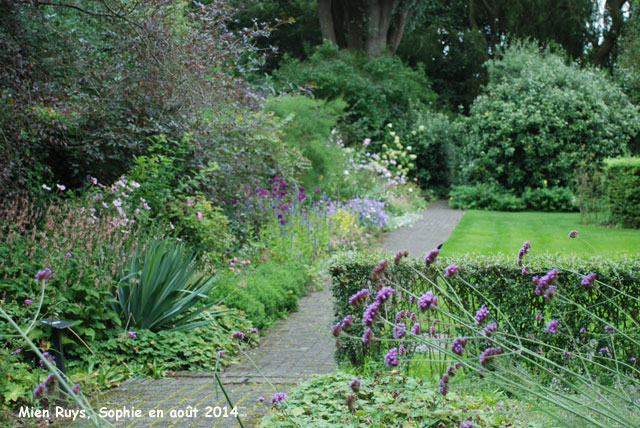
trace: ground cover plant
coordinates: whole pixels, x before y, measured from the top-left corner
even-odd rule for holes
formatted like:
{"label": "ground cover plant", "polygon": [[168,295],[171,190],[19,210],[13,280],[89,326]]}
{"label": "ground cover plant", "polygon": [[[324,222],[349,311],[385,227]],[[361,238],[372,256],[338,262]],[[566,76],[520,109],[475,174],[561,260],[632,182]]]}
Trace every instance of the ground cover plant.
{"label": "ground cover plant", "polygon": [[[581,225],[581,217],[579,213],[499,212],[470,210],[466,212],[443,247],[442,254],[448,256],[468,254],[472,253],[490,255],[501,253],[509,254],[528,238],[535,247],[553,253],[582,257],[595,256],[613,256],[622,252],[637,253],[640,249],[640,234],[637,230],[625,229],[617,229],[596,225]],[[566,231],[580,230],[579,239],[569,239]]]}

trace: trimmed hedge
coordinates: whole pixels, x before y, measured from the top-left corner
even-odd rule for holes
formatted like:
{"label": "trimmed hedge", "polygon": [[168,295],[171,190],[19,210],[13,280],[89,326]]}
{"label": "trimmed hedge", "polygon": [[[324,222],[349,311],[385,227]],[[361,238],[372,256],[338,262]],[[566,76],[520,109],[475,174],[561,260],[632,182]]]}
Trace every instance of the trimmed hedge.
{"label": "trimmed hedge", "polygon": [[281,264],[269,260],[244,274],[239,274],[232,272],[222,274],[217,281],[218,285],[211,296],[225,300],[221,304],[243,311],[256,327],[262,329],[269,326],[276,320],[284,317],[287,313],[297,310],[299,297],[303,295],[309,276],[305,267],[302,263],[293,261]]}
{"label": "trimmed hedge", "polygon": [[[608,346],[609,337],[603,329],[604,325],[595,325],[590,317],[558,299],[551,305],[535,294],[531,276],[544,274],[554,267],[560,270],[556,283],[559,294],[581,305],[588,306],[598,316],[614,327],[631,332],[634,324],[640,322],[640,260],[625,255],[613,261],[601,258],[581,259],[547,255],[527,258],[529,272],[524,277],[514,255],[510,257],[505,256],[483,257],[475,256],[439,259],[433,266],[426,269],[421,259],[405,259],[397,265],[393,264],[393,257],[386,257],[390,264],[385,273],[385,282],[397,289],[381,313],[392,322],[397,310],[411,309],[407,296],[393,284],[399,284],[416,295],[435,288],[420,276],[420,272],[433,281],[447,265],[454,263],[459,266],[459,274],[448,280],[469,311],[474,311],[489,299],[506,315],[518,335],[523,336],[544,329],[544,320],[564,314],[559,331],[573,337],[584,326],[588,333],[578,340],[597,340],[599,346]],[[353,315],[355,323],[342,331],[347,334],[341,336],[335,356],[338,361],[349,361],[355,365],[362,365],[366,356],[377,358],[389,349],[389,344],[377,342],[364,347],[361,340],[364,327],[361,321],[365,306],[351,307],[348,303],[349,296],[364,288],[368,288],[373,296],[380,283],[371,281],[371,271],[383,257],[381,253],[368,254],[345,252],[334,255],[330,264],[336,321],[342,320],[348,313]],[[596,271],[598,280],[621,291],[613,294],[608,287],[585,287],[580,285],[583,274]],[[634,349],[622,338],[616,336],[615,348],[621,358],[636,356],[640,350]],[[564,334],[555,334],[548,342],[560,348],[571,349],[571,343]],[[384,332],[376,331],[380,326],[374,323],[373,330],[376,337],[387,336]],[[440,296],[441,304],[450,310],[455,307]],[[479,288],[479,296],[463,279]],[[546,316],[537,322],[535,316],[538,312]],[[617,307],[624,308],[629,317],[625,316]]]}
{"label": "trimmed hedge", "polygon": [[624,226],[622,227],[640,228],[640,157],[628,158],[606,159],[603,180],[604,196],[609,206],[610,212],[610,222]]}

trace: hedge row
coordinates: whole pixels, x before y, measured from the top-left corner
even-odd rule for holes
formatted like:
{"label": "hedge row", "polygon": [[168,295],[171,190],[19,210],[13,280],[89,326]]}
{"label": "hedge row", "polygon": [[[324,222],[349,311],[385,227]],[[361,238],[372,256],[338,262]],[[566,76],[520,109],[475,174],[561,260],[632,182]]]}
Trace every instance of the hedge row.
{"label": "hedge row", "polygon": [[[562,349],[571,349],[573,338],[583,326],[589,332],[579,340],[597,340],[599,346],[608,346],[611,338],[593,318],[560,299],[555,299],[552,305],[534,293],[533,275],[543,275],[553,268],[557,268],[560,272],[555,283],[561,296],[586,307],[608,324],[627,332],[636,331],[640,318],[640,260],[625,255],[613,261],[601,258],[581,259],[546,255],[528,259],[529,271],[524,277],[515,256],[443,258],[427,269],[421,259],[404,259],[397,265],[393,263],[393,257],[386,257],[390,266],[385,270],[384,283],[395,288],[393,298],[388,301],[382,315],[392,322],[396,311],[409,309],[416,312],[416,306],[409,304],[407,294],[394,284],[401,284],[404,289],[418,295],[428,290],[436,291],[432,283],[448,264],[456,263],[459,267],[459,274],[448,280],[468,310],[472,313],[489,300],[503,312],[517,333],[523,337],[543,330],[545,320],[561,317],[563,321],[557,333],[550,339],[550,343]],[[377,358],[389,349],[389,344],[377,342],[364,346],[360,340],[365,326],[361,323],[364,306],[353,307],[348,304],[349,297],[363,288],[369,289],[372,296],[382,284],[372,281],[372,270],[385,255],[346,252],[334,255],[331,261],[330,271],[333,281],[334,310],[337,322],[350,313],[356,322],[344,330],[337,347],[336,359],[358,365],[362,364],[366,356]],[[616,335],[615,348],[622,358],[635,357],[640,350]],[[598,280],[618,290],[596,284],[592,287],[581,286],[583,275],[596,272]],[[388,336],[385,332],[376,331],[381,325],[373,324],[375,337]],[[439,296],[441,305],[453,311],[454,307]],[[543,320],[535,320],[538,313],[544,314]],[[463,281],[475,285],[477,292]]]}
{"label": "hedge row", "polygon": [[603,179],[604,194],[610,209],[610,221],[615,224],[619,224],[625,227],[640,228],[640,157],[632,158],[606,159],[605,164],[605,169]]}

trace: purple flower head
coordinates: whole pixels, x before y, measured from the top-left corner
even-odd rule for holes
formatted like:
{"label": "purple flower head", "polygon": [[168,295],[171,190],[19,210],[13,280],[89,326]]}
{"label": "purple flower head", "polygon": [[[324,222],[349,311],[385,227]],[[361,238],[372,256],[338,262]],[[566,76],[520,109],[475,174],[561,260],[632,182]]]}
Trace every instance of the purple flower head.
{"label": "purple flower head", "polygon": [[224,356],[225,351],[223,350],[218,350],[216,353],[216,358],[221,358],[223,354]]}
{"label": "purple flower head", "polygon": [[235,331],[232,333],[232,337],[235,338],[242,340],[244,340],[245,336],[243,332],[239,331]]}
{"label": "purple flower head", "polygon": [[597,274],[592,272],[582,278],[581,285],[586,286],[590,286],[595,280],[597,276]]}
{"label": "purple flower head", "polygon": [[608,353],[609,353],[608,347],[602,347],[601,349],[600,347],[599,353],[603,354]]}
{"label": "purple flower head", "polygon": [[586,330],[583,326],[581,329],[580,327],[579,334],[585,334],[586,332]]}
{"label": "purple flower head", "polygon": [[473,428],[474,424],[472,420],[470,419],[468,419],[460,424],[459,428]]}
{"label": "purple flower head", "polygon": [[[52,364],[55,362],[54,357],[47,352],[45,352],[41,355]],[[45,361],[41,360],[39,362],[40,367],[44,367],[44,362]]]}
{"label": "purple flower head", "polygon": [[635,357],[631,357],[629,361],[630,361],[630,362],[635,364],[637,362],[637,358]]}
{"label": "purple flower head", "polygon": [[543,317],[542,313],[537,313],[534,320],[539,321],[543,319]]}
{"label": "purple flower head", "polygon": [[459,337],[455,339],[454,339],[450,347],[451,351],[455,353],[456,354],[461,355],[464,350],[467,340],[468,339],[463,337]]}
{"label": "purple flower head", "polygon": [[386,286],[381,288],[378,292],[376,296],[376,301],[382,303],[389,299],[389,298],[392,294],[394,292],[393,288]]}
{"label": "purple flower head", "polygon": [[614,330],[614,327],[610,325],[606,325],[604,328],[605,331],[609,331],[610,332]]}
{"label": "purple flower head", "polygon": [[550,285],[545,292],[544,296],[543,296],[547,301],[551,301],[555,297],[557,292],[557,287],[554,285]]}
{"label": "purple flower head", "polygon": [[72,389],[73,394],[74,393],[78,393],[79,392],[81,388],[80,384],[74,384],[71,389]]}
{"label": "purple flower head", "polygon": [[372,278],[374,281],[378,279],[383,271],[388,267],[388,263],[386,259],[383,259],[373,268],[372,273]]}
{"label": "purple flower head", "polygon": [[576,238],[578,235],[578,231],[576,230],[572,230],[570,231],[568,236],[571,238]]}
{"label": "purple flower head", "polygon": [[69,252],[64,256],[67,258],[71,258],[74,256]]}
{"label": "purple flower head", "polygon": [[315,188],[315,192],[318,193],[322,190],[320,188],[316,186]]}
{"label": "purple flower head", "polygon": [[134,331],[128,331],[128,333],[127,333],[129,338],[133,339],[137,337],[137,333]]}
{"label": "purple flower head", "polygon": [[409,298],[409,302],[410,304],[414,304],[416,301],[416,300],[415,296],[411,295]]}
{"label": "purple flower head", "polygon": [[436,259],[439,254],[440,250],[436,248],[428,252],[424,259],[424,262],[427,267],[434,263]]}
{"label": "purple flower head", "polygon": [[405,346],[402,344],[400,344],[399,349],[399,355],[401,355],[401,356],[405,354],[406,350]]}
{"label": "purple flower head", "polygon": [[412,334],[416,335],[420,334],[420,324],[418,323],[416,323],[412,325],[411,330]]}
{"label": "purple flower head", "polygon": [[353,324],[353,319],[352,315],[348,314],[350,315],[345,316],[341,322],[342,329],[350,326]]}
{"label": "purple flower head", "polygon": [[393,330],[393,337],[396,339],[403,337],[406,333],[406,325],[403,323],[397,323]]}
{"label": "purple flower head", "polygon": [[559,271],[555,268],[547,272],[548,273],[543,276],[539,278],[536,276],[532,278],[535,285],[536,283],[535,294],[538,295],[543,295],[549,300],[555,296],[556,289],[552,290],[551,295],[547,294],[547,289],[553,282],[557,276]]}
{"label": "purple flower head", "polygon": [[419,309],[423,312],[429,310],[433,306],[437,306],[438,302],[437,298],[432,291],[427,291],[427,292],[419,296],[418,305]]}
{"label": "purple flower head", "polygon": [[521,275],[524,276],[528,273],[529,267],[530,266],[526,265],[522,268]]}
{"label": "purple flower head", "polygon": [[444,276],[448,278],[452,276],[457,273],[459,269],[457,265],[455,264],[451,264],[445,269],[445,273]]}
{"label": "purple flower head", "polygon": [[394,264],[398,265],[403,257],[407,257],[409,253],[405,250],[406,251],[398,251],[395,256],[394,260]]}
{"label": "purple flower head", "polygon": [[409,317],[412,322],[415,322],[417,318],[417,315],[416,314],[412,312]]}
{"label": "purple flower head", "polygon": [[261,395],[258,399],[258,401],[262,403],[263,402],[265,401],[265,398],[262,396]]}
{"label": "purple flower head", "polygon": [[499,355],[503,353],[503,351],[502,347],[499,347],[495,348],[488,348],[480,354],[480,361],[481,365],[485,365],[491,362],[494,356]]}
{"label": "purple flower head", "polygon": [[26,306],[29,306],[33,304],[33,301],[30,299],[25,299],[25,301],[24,302]]}
{"label": "purple flower head", "polygon": [[49,388],[52,386],[55,380],[56,376],[54,373],[50,373],[46,378],[44,384]]}
{"label": "purple flower head", "polygon": [[490,337],[492,332],[496,331],[497,329],[497,322],[496,324],[495,322],[488,325],[483,329],[483,333],[486,337]]}
{"label": "purple flower head", "polygon": [[44,394],[46,388],[44,384],[42,383],[41,383],[34,389],[33,393],[33,397],[37,399],[42,397]]}
{"label": "purple flower head", "polygon": [[431,325],[433,326],[430,326],[429,331],[429,335],[433,337],[437,336],[436,335],[435,326]]}
{"label": "purple flower head", "polygon": [[398,364],[398,358],[397,360],[398,354],[398,349],[394,347],[389,350],[385,356],[385,364],[388,366],[397,366]]}
{"label": "purple flower head", "polygon": [[567,350],[563,350],[563,357],[568,358],[570,358],[570,354]]}
{"label": "purple flower head", "polygon": [[16,349],[14,352],[13,350],[13,355],[16,355],[20,353],[21,351],[21,349],[20,348]]}
{"label": "purple flower head", "polygon": [[272,405],[273,404],[277,403],[286,399],[286,394],[281,392],[277,392],[272,396],[271,401]]}
{"label": "purple flower head", "polygon": [[333,325],[331,329],[331,334],[334,336],[338,336],[340,333],[342,328],[340,322],[339,322],[334,325]]}
{"label": "purple flower head", "polygon": [[351,306],[355,306],[359,304],[364,303],[369,296],[370,294],[368,289],[363,289],[352,295],[349,299],[349,303]]}
{"label": "purple flower head", "polygon": [[350,383],[349,385],[352,390],[357,393],[359,390],[361,386],[361,379],[359,378],[354,378]]}
{"label": "purple flower head", "polygon": [[395,323],[401,322],[400,321],[401,319],[408,316],[408,311],[406,312],[403,310],[401,310],[397,312],[394,318]]}
{"label": "purple flower head", "polygon": [[362,340],[363,344],[369,343],[370,342],[374,339],[374,335],[372,330],[370,329],[372,328],[366,328],[362,336]]}
{"label": "purple flower head", "polygon": [[250,331],[253,335],[254,334],[258,333],[258,329],[256,328],[251,328]]}
{"label": "purple flower head", "polygon": [[558,325],[558,321],[559,320],[555,319],[548,322],[546,327],[544,330],[544,331],[552,334],[556,333]]}
{"label": "purple flower head", "polygon": [[489,315],[489,311],[487,307],[483,304],[477,311],[474,318],[475,319],[477,324],[482,325],[486,319]]}
{"label": "purple flower head", "polygon": [[363,314],[363,322],[367,325],[369,325],[373,323],[374,318],[376,315],[380,305],[379,301],[375,301],[375,302],[369,305],[365,310]]}
{"label": "purple flower head", "polygon": [[53,275],[51,270],[49,268],[45,268],[41,270],[40,270],[36,273],[35,278],[38,281],[45,281],[52,278]]}

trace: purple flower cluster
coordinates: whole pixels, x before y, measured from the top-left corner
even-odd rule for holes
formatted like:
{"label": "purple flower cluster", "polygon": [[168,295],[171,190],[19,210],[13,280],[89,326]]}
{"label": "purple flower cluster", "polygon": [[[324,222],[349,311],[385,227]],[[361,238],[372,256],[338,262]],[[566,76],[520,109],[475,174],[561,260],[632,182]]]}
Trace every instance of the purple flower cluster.
{"label": "purple flower cluster", "polygon": [[403,323],[397,323],[395,327],[393,329],[393,337],[396,339],[402,338],[406,333],[406,325]]}
{"label": "purple flower cluster", "polygon": [[46,388],[46,386],[42,383],[41,383],[37,385],[33,392],[33,397],[37,399],[42,397],[44,395]]}
{"label": "purple flower cluster", "polygon": [[555,286],[551,285],[556,278],[558,274],[559,270],[554,268],[541,277],[535,276],[531,279],[536,286],[535,290],[535,294],[539,296],[542,295],[548,300],[552,300],[556,293],[557,289]]}
{"label": "purple flower cluster", "polygon": [[341,326],[342,328],[346,328],[352,325],[353,323],[353,319],[352,315],[348,314],[350,315],[345,316],[341,322]]}
{"label": "purple flower cluster", "polygon": [[397,366],[398,364],[398,349],[394,347],[389,350],[385,356],[385,364],[388,366]]}
{"label": "purple flower cluster", "polygon": [[462,367],[463,363],[459,362],[454,365],[448,365],[446,372],[442,376],[439,382],[438,390],[442,395],[446,395],[448,391],[448,383],[451,377],[455,377],[456,369]]}
{"label": "purple flower cluster", "polygon": [[524,257],[527,253],[530,248],[530,243],[527,239],[523,244],[521,248],[518,253],[518,257],[517,262],[518,266],[522,266],[522,262]]}
{"label": "purple flower cluster", "polygon": [[388,267],[388,263],[386,259],[383,259],[373,268],[372,273],[372,278],[374,281],[378,279],[384,270]]}
{"label": "purple flower cluster", "polygon": [[458,272],[459,268],[456,264],[450,264],[445,270],[445,274],[443,275],[447,278],[448,278],[454,275]]}
{"label": "purple flower cluster", "polygon": [[474,424],[472,420],[471,419],[467,419],[467,420],[461,423],[459,427],[460,428],[473,428]]}
{"label": "purple flower cluster", "polygon": [[483,304],[476,312],[475,316],[474,317],[475,320],[478,325],[482,325],[485,321],[486,319],[489,315],[489,311],[487,307]]}
{"label": "purple flower cluster", "polygon": [[521,275],[523,276],[527,275],[529,268],[529,267],[530,266],[526,265],[522,268]]}
{"label": "purple flower cluster", "polygon": [[576,230],[572,230],[570,231],[568,236],[571,238],[576,238],[578,235],[578,231]]}
{"label": "purple flower cluster", "polygon": [[281,392],[277,392],[272,396],[271,401],[272,405],[273,404],[277,403],[286,399],[286,394]]}
{"label": "purple flower cluster", "polygon": [[557,319],[555,319],[548,322],[546,327],[544,330],[544,331],[552,334],[556,333],[557,329],[559,323]]}
{"label": "purple flower cluster", "polygon": [[366,328],[364,332],[363,331],[362,340],[363,344],[366,344],[370,342],[374,339],[374,335],[372,330],[370,329],[372,328]]}
{"label": "purple flower cluster", "polygon": [[368,289],[363,289],[357,292],[349,298],[349,304],[352,306],[356,306],[356,305],[364,303],[366,301],[370,294]]}
{"label": "purple flower cluster", "polygon": [[426,267],[428,267],[435,262],[436,259],[440,252],[437,248],[428,252],[424,259],[424,264],[425,262]]}
{"label": "purple flower cluster", "polygon": [[339,322],[334,325],[333,325],[331,329],[331,333],[333,336],[337,336],[340,334],[342,327],[341,323]]}
{"label": "purple flower cluster", "polygon": [[395,323],[399,323],[402,318],[409,317],[410,313],[409,311],[408,311],[401,310],[397,312],[394,319]]}
{"label": "purple flower cluster", "polygon": [[429,310],[433,306],[438,306],[438,298],[434,295],[432,291],[427,291],[427,292],[419,296],[418,305],[419,309],[423,312]]}
{"label": "purple flower cluster", "polygon": [[244,340],[245,336],[243,332],[239,331],[235,331],[232,333],[232,337],[235,338],[242,340]]}
{"label": "purple flower cluster", "polygon": [[45,269],[40,270],[36,273],[35,278],[38,281],[45,281],[51,279],[53,275],[52,271],[48,268],[43,268]]}
{"label": "purple flower cluster", "polygon": [[467,338],[462,337],[458,337],[452,341],[450,348],[453,353],[460,355],[463,353],[467,340]]}
{"label": "purple flower cluster", "polygon": [[376,296],[376,301],[382,303],[389,299],[389,298],[392,294],[394,292],[393,288],[386,286],[381,288],[378,292]]}
{"label": "purple flower cluster", "polygon": [[499,355],[503,353],[503,351],[502,347],[493,347],[485,349],[481,354],[480,357],[480,361],[481,365],[485,365],[491,362],[494,356]]}
{"label": "purple flower cluster", "polygon": [[137,333],[134,331],[128,331],[127,334],[129,338],[133,339],[137,337]]}
{"label": "purple flower cluster", "polygon": [[597,274],[593,272],[592,272],[582,278],[581,285],[586,286],[590,286],[595,280],[597,276]]}
{"label": "purple flower cluster", "polygon": [[411,330],[412,334],[416,335],[420,334],[420,324],[418,323],[416,323],[412,325]]}
{"label": "purple flower cluster", "polygon": [[491,337],[491,333],[497,330],[497,323],[494,322],[486,326],[482,331],[483,335],[487,337]]}
{"label": "purple flower cluster", "polygon": [[[47,352],[45,352],[41,355],[52,364],[56,363],[55,362],[54,357],[50,354]],[[41,360],[39,362],[40,367],[44,367],[44,362],[45,361]]]}
{"label": "purple flower cluster", "polygon": [[403,257],[408,257],[409,253],[405,250],[406,251],[398,251],[395,256],[394,260],[394,264],[398,265]]}
{"label": "purple flower cluster", "polygon": [[366,308],[363,314],[363,322],[367,325],[371,325],[376,315],[380,305],[380,301],[375,301]]}
{"label": "purple flower cluster", "polygon": [[359,378],[354,378],[350,383],[349,385],[352,390],[357,393],[359,390],[361,386],[361,379]]}
{"label": "purple flower cluster", "polygon": [[366,228],[377,230],[383,228],[388,220],[388,216],[384,210],[386,203],[378,201],[374,199],[362,198],[356,198],[347,201],[346,205],[349,210],[358,216],[360,225]]}

